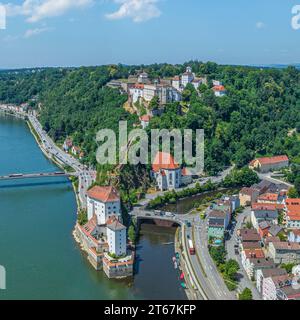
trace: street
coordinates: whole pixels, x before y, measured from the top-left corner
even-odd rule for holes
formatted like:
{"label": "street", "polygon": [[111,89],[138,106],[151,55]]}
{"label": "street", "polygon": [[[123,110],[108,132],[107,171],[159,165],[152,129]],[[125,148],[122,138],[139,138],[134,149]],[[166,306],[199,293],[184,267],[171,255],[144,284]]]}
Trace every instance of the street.
{"label": "street", "polygon": [[248,277],[242,265],[241,258],[240,254],[235,254],[235,247],[234,247],[237,243],[237,230],[241,229],[244,222],[247,217],[250,217],[251,212],[251,208],[250,207],[246,207],[244,211],[237,216],[236,223],[234,230],[231,236],[230,235],[230,239],[225,242],[227,254],[227,258],[236,260],[239,263],[240,269],[238,273],[239,275],[239,291],[243,291],[244,289],[248,287],[252,291],[253,299],[256,300],[261,300],[261,298],[256,288],[256,287]]}
{"label": "street", "polygon": [[79,183],[79,187],[78,194],[82,208],[86,208],[86,193],[88,189],[93,182],[95,178],[95,173],[86,166],[80,163],[79,161],[69,154],[60,149],[42,128],[37,118],[33,115],[28,115],[28,119],[41,140],[42,147],[47,154],[48,154],[49,158],[53,157],[57,159],[61,163],[66,166],[72,167],[78,177]]}

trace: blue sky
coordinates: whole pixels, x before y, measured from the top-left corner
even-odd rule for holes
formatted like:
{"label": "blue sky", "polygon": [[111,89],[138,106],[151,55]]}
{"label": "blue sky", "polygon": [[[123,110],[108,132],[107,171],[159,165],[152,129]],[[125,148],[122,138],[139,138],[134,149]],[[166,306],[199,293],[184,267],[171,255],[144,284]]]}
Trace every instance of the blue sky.
{"label": "blue sky", "polygon": [[291,29],[292,7],[300,3],[300,0],[139,0],[0,0],[7,10],[7,26],[5,30],[0,30],[0,68],[48,66],[68,66],[95,65],[115,63],[137,64],[159,62],[179,63],[192,59],[229,64],[247,64],[300,63],[300,30]]}

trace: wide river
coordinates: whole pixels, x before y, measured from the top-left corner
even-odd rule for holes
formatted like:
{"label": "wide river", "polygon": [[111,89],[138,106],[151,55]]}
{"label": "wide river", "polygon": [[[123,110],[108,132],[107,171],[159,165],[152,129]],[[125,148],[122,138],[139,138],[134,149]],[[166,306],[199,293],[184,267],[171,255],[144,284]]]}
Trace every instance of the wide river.
{"label": "wide river", "polygon": [[[185,292],[180,288],[179,273],[173,268],[172,259],[174,252],[174,246],[164,244],[174,241],[174,230],[155,227],[147,225],[143,226],[140,241],[138,247],[138,264],[137,273],[133,280],[129,281],[108,280],[102,272],[97,272],[90,266],[85,257],[72,237],[72,232],[76,219],[76,205],[75,196],[71,185],[66,178],[43,178],[35,180],[7,181],[0,181],[0,266],[4,266],[6,270],[6,290],[0,290],[0,299],[180,299],[186,299]],[[5,116],[0,114],[0,175],[15,173],[28,173],[58,171],[57,167],[44,157],[24,121]]]}

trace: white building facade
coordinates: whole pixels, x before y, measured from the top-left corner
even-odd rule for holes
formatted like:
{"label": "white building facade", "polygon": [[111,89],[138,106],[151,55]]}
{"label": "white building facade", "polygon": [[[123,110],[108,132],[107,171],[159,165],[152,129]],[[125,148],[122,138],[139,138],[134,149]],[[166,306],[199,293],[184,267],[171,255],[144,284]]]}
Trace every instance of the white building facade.
{"label": "white building facade", "polygon": [[87,198],[87,208],[88,220],[90,220],[95,214],[97,218],[97,225],[105,225],[107,220],[113,216],[115,216],[121,220],[121,211],[120,198],[118,192],[112,187],[104,187],[96,186],[88,191]]}

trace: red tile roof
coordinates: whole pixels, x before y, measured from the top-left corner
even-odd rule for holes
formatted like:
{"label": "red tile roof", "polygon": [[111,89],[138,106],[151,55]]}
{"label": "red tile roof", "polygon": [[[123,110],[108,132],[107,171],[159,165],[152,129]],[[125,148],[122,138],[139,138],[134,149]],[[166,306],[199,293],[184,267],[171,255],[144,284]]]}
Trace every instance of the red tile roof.
{"label": "red tile roof", "polygon": [[222,85],[216,85],[218,86],[214,86],[213,89],[215,91],[226,91],[225,87]]}
{"label": "red tile roof", "polygon": [[151,116],[149,115],[144,115],[140,117],[140,120],[145,122],[149,122],[151,120]]}
{"label": "red tile roof", "polygon": [[300,221],[300,199],[288,199],[286,200],[286,204],[287,216],[288,216],[290,220],[299,221]]}
{"label": "red tile roof", "polygon": [[278,208],[276,204],[270,203],[252,203],[252,210],[266,210],[273,211],[278,210]]}
{"label": "red tile roof", "polygon": [[175,161],[173,157],[173,156],[168,153],[160,152],[158,152],[153,162],[152,167],[153,171],[157,172],[162,169],[171,170],[179,169],[180,167]]}
{"label": "red tile roof", "polygon": [[114,187],[110,186],[94,186],[94,187],[90,189],[87,193],[90,198],[104,202],[112,202],[119,201],[120,197],[119,194]]}
{"label": "red tile roof", "polygon": [[281,156],[267,157],[257,158],[256,161],[257,159],[260,163],[261,164],[274,164],[282,162],[289,161],[289,158],[285,155],[279,155]]}
{"label": "red tile roof", "polygon": [[261,195],[257,198],[260,200],[267,201],[277,201],[278,199],[278,194],[274,193],[265,193]]}
{"label": "red tile roof", "polygon": [[264,253],[262,249],[257,248],[255,249],[245,249],[244,252],[246,257],[249,258],[263,258],[265,257]]}

